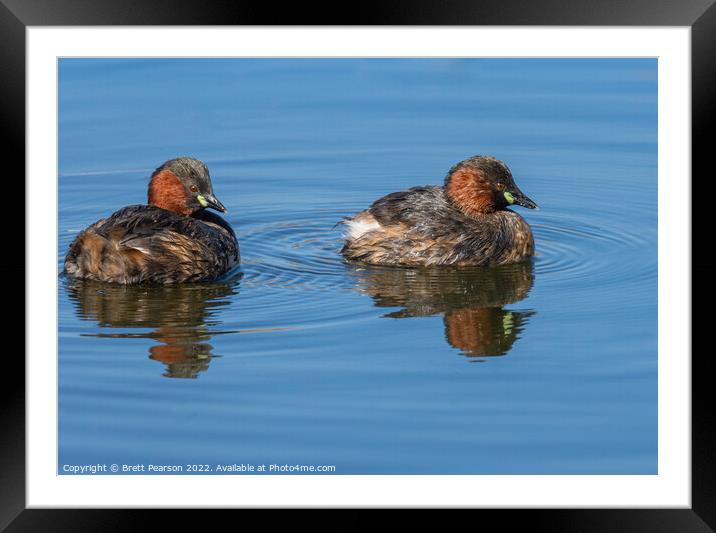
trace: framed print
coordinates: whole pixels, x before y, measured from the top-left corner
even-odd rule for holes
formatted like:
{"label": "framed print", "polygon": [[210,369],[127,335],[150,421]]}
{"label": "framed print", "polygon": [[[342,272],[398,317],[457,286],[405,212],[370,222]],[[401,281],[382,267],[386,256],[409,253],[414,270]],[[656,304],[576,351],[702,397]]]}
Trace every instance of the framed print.
{"label": "framed print", "polygon": [[26,276],[26,352],[24,389],[8,390],[3,491],[9,530],[65,529],[64,519],[128,524],[123,508],[518,508],[540,530],[603,530],[616,521],[629,530],[707,531],[714,523],[710,425],[703,358],[691,357],[691,232],[707,226],[692,223],[692,169],[704,164],[713,117],[713,32],[716,10],[707,3],[616,6],[597,12],[584,6],[518,11],[515,4],[393,10],[386,3],[348,25],[317,26],[297,15],[290,26],[261,26],[271,19],[240,8],[208,9],[195,20],[196,4],[183,2],[169,19],[154,4],[130,10],[121,1],[84,7],[4,2],[4,115],[11,133],[6,160],[26,177],[26,263],[6,272]]}

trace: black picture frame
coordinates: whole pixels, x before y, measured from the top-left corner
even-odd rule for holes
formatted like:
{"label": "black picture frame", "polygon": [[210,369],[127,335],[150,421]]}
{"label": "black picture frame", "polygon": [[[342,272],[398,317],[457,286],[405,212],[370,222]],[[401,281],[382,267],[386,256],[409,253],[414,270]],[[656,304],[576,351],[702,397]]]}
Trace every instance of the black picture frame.
{"label": "black picture frame", "polygon": [[[2,163],[6,180],[14,176],[15,190],[20,177],[25,175],[24,147],[25,133],[25,34],[26,26],[141,25],[411,25],[689,26],[692,33],[692,175],[707,174],[706,165],[711,157],[716,106],[716,7],[713,0],[601,0],[542,0],[440,1],[364,2],[356,5],[287,3],[279,9],[267,2],[191,0],[140,2],[129,0],[0,0],[0,115],[5,135]],[[692,358],[692,505],[690,509],[478,510],[481,519],[488,516],[499,521],[501,529],[523,526],[536,531],[609,531],[689,532],[712,531],[716,528],[716,470],[712,450],[716,449],[716,431],[706,350]],[[4,360],[5,379],[0,406],[2,421],[0,467],[0,528],[12,532],[36,531],[123,530],[146,522],[145,512],[117,510],[25,510],[25,361],[7,350]],[[2,261],[0,267],[7,280],[24,276],[25,236],[11,226],[9,245],[21,262]],[[709,257],[701,252],[692,256],[692,277],[703,276],[714,269]],[[710,225],[698,220],[707,213],[692,211],[692,242],[698,242]],[[160,518],[165,527],[172,527],[173,519],[189,526],[185,513],[163,511]],[[360,512],[340,521],[344,526],[356,528],[370,525]],[[693,325],[707,327],[708,314],[692,313]],[[316,526],[315,517],[298,518]],[[23,301],[18,293],[12,302]],[[699,290],[713,290],[707,284]]]}

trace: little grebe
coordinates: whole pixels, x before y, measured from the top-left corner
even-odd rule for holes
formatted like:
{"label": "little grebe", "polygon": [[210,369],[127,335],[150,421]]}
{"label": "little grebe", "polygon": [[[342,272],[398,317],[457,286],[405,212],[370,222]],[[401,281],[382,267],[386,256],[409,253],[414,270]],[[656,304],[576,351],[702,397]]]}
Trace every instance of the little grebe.
{"label": "little grebe", "polygon": [[80,233],[71,244],[64,263],[64,273],[74,277],[126,284],[146,282],[155,283],[173,283],[214,280],[230,270],[239,262],[239,246],[232,227],[222,218],[205,210],[211,208],[226,213],[225,207],[214,196],[208,170],[204,162],[188,157],[181,157],[166,162],[153,172],[148,191],[148,205],[135,205],[124,207],[107,218],[98,221]]}
{"label": "little grebe", "polygon": [[372,264],[401,265],[466,265],[489,266],[518,262],[534,256],[534,242],[531,228],[522,217],[506,207],[516,204],[532,209],[538,206],[516,186],[509,168],[502,162],[490,156],[476,156],[458,163],[450,169],[442,187],[434,186],[417,187],[387,195],[377,200],[367,209],[343,221],[347,226],[344,245],[341,252],[346,258]]}

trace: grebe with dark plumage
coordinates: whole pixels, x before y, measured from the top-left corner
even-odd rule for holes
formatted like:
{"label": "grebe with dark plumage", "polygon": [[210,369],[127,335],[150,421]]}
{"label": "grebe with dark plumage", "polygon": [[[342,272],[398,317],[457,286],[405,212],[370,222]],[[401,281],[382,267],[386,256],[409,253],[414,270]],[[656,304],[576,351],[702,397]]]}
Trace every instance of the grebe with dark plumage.
{"label": "grebe with dark plumage", "polygon": [[134,205],[122,208],[107,218],[98,221],[80,233],[71,244],[64,263],[64,272],[71,276],[101,281],[129,284],[146,282],[163,284],[214,280],[226,273],[239,263],[239,246],[233,229],[223,218],[206,210],[208,207],[226,213],[225,208],[214,195],[208,169],[202,161],[188,157],[180,157],[166,162],[153,172],[148,189],[148,205]]}
{"label": "grebe with dark plumage", "polygon": [[345,242],[341,252],[347,259],[373,264],[396,265],[464,265],[489,266],[520,262],[534,255],[534,241],[531,228],[521,216],[507,207],[515,204],[534,209],[538,206],[517,187],[508,166],[491,156],[476,156],[460,162],[450,169],[442,186],[424,186],[390,194],[377,200],[366,210],[343,220],[347,227]]}

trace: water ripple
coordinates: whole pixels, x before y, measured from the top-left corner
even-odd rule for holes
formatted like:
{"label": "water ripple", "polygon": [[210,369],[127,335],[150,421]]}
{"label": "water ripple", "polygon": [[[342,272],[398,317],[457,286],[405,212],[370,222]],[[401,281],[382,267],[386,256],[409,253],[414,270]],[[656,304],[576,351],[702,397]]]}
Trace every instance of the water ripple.
{"label": "water ripple", "polygon": [[[346,276],[339,253],[341,245],[341,227],[335,225],[342,217],[360,210],[358,206],[340,207],[310,211],[262,213],[250,219],[275,220],[270,223],[253,223],[243,227],[239,237],[242,244],[244,280],[245,286],[265,286],[316,291],[352,288],[352,280]],[[656,262],[639,262],[641,254],[633,252],[655,245],[656,233],[638,233],[625,230],[626,224],[612,225],[599,223],[598,216],[582,212],[577,218],[540,212],[537,216],[526,215],[534,231],[537,251],[535,270],[538,281],[553,284],[585,285],[591,280],[600,287],[650,280],[656,276]]]}
{"label": "water ripple", "polygon": [[269,223],[251,225],[240,232],[239,237],[242,247],[242,268],[245,274],[244,283],[247,287],[259,285],[292,289],[317,290],[326,290],[350,287],[350,280],[346,279],[339,250],[341,246],[340,229],[336,224],[346,212],[336,209],[319,211],[311,213],[274,213],[274,220],[280,215],[280,220]]}
{"label": "water ripple", "polygon": [[540,281],[545,283],[575,286],[588,289],[597,290],[637,282],[645,282],[653,280],[656,274],[656,256],[652,262],[644,262],[641,254],[635,252],[655,245],[656,234],[639,234],[628,231],[621,227],[617,228],[602,224],[598,225],[581,220],[568,220],[555,216],[541,216],[539,222],[532,224],[537,249],[536,272]]}

